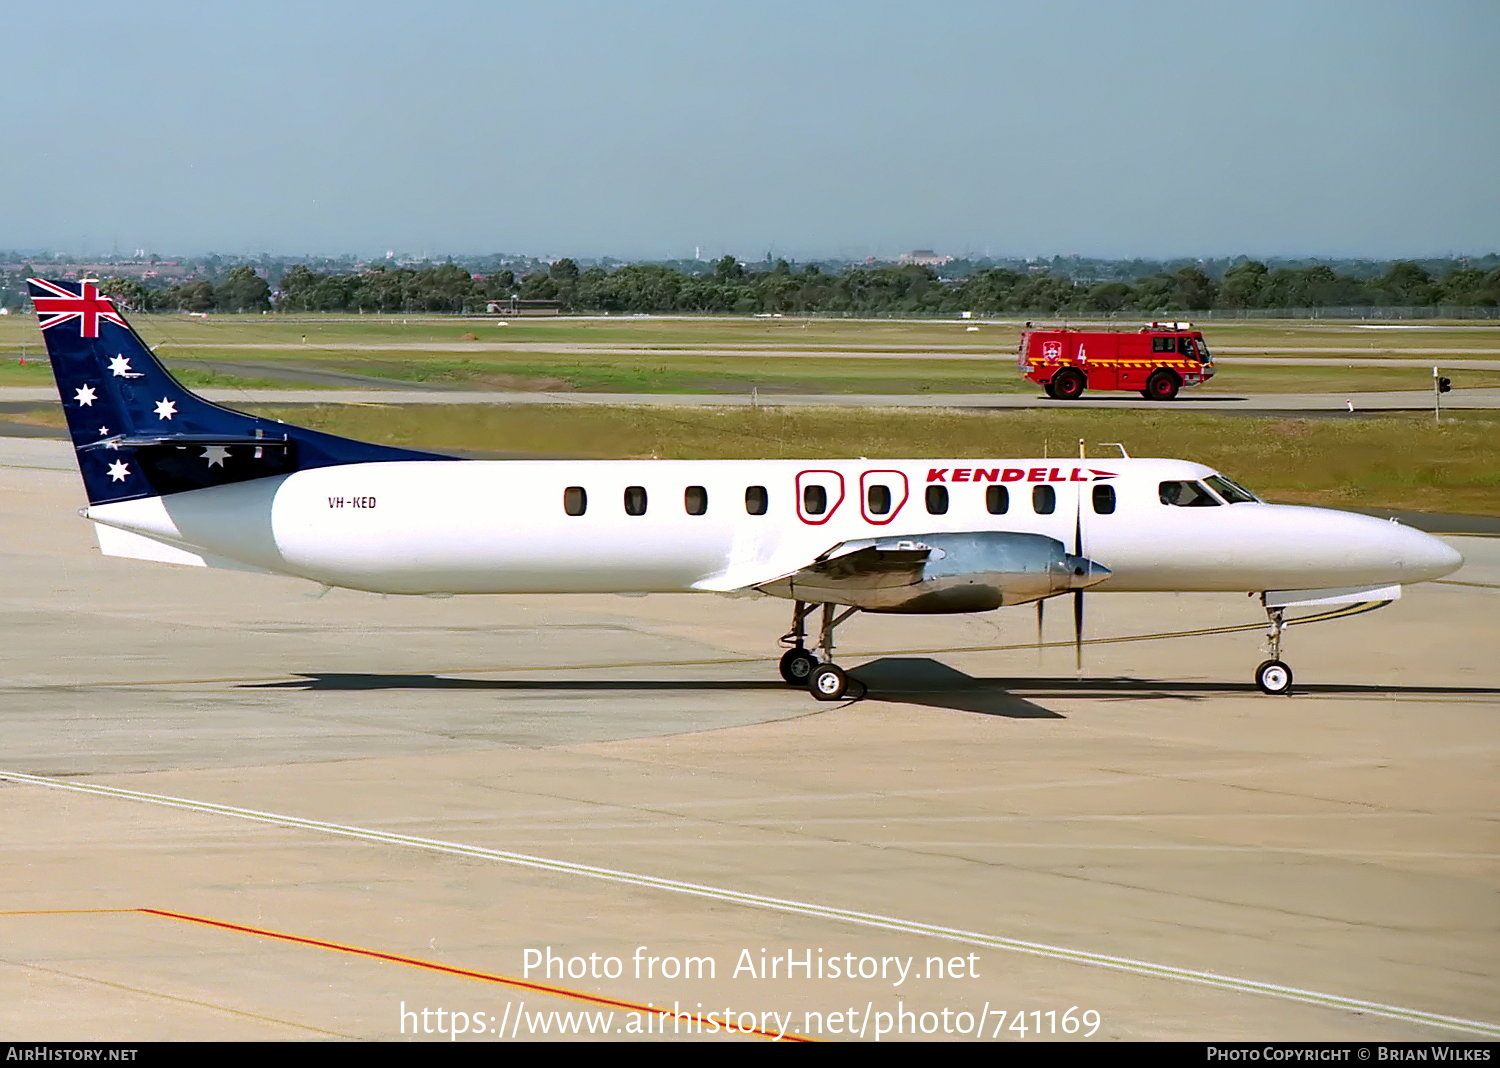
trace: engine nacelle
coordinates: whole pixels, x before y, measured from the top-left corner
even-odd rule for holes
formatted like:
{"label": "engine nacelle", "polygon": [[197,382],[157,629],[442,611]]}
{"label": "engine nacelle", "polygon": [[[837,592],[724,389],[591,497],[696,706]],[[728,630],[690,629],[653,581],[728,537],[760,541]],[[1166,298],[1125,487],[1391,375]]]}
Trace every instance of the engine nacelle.
{"label": "engine nacelle", "polygon": [[1035,601],[1096,584],[1110,574],[1109,569],[1084,557],[1070,554],[1059,540],[1039,534],[999,532],[971,532],[865,539],[840,543],[809,567],[761,587],[764,592],[796,600],[845,604],[876,612],[924,614],[976,612]]}

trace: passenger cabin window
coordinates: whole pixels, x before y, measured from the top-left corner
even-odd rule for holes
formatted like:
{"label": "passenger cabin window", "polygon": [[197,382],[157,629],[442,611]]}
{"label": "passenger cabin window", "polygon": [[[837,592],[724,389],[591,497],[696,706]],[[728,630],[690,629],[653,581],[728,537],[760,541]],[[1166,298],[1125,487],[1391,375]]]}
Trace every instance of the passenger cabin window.
{"label": "passenger cabin window", "polygon": [[827,489],[823,486],[816,484],[808,484],[803,487],[803,511],[809,515],[822,515],[827,511],[828,503]]}
{"label": "passenger cabin window", "polygon": [[1153,337],[1152,351],[1155,353],[1170,353],[1174,351],[1174,339],[1169,337]]}
{"label": "passenger cabin window", "polygon": [[887,515],[891,512],[892,497],[890,488],[884,485],[876,484],[868,486],[867,493],[867,510],[872,515]]}
{"label": "passenger cabin window", "polygon": [[927,487],[925,495],[926,507],[929,514],[938,515],[946,514],[949,507],[949,500],[947,488],[941,485],[932,485]]}
{"label": "passenger cabin window", "polygon": [[644,515],[647,509],[647,494],[645,488],[640,486],[630,486],[624,490],[624,505],[627,515],[637,516]]}
{"label": "passenger cabin window", "polygon": [[1033,509],[1038,514],[1052,514],[1056,507],[1056,492],[1053,486],[1047,485],[1039,485],[1033,488]]}
{"label": "passenger cabin window", "polygon": [[702,515],[706,513],[708,502],[708,498],[706,488],[701,486],[690,486],[685,489],[684,502],[685,511],[690,515]]}
{"label": "passenger cabin window", "polygon": [[745,505],[747,513],[753,515],[765,515],[768,510],[768,495],[765,486],[751,486],[746,489],[745,498]]}
{"label": "passenger cabin window", "polygon": [[587,505],[587,495],[583,487],[573,486],[566,488],[564,492],[564,505],[565,513],[570,516],[580,516],[585,513]]}
{"label": "passenger cabin window", "polygon": [[1196,507],[1217,506],[1221,503],[1200,483],[1192,481],[1174,481],[1159,483],[1159,498],[1162,504],[1181,507]]}
{"label": "passenger cabin window", "polygon": [[993,515],[1005,514],[1009,507],[1009,497],[1008,488],[1002,485],[990,485],[986,490],[986,506],[989,513]]}
{"label": "passenger cabin window", "polygon": [[1116,494],[1113,486],[1106,484],[1096,484],[1092,490],[1092,499],[1093,509],[1096,514],[1113,514],[1116,507]]}

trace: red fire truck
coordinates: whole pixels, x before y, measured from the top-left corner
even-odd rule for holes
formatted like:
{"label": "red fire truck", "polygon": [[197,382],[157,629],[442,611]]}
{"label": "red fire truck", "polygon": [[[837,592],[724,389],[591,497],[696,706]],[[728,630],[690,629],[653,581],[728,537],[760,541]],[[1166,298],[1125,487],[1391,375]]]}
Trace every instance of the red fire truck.
{"label": "red fire truck", "polygon": [[1066,400],[1077,399],[1087,389],[1139,391],[1147,399],[1172,400],[1182,387],[1198,385],[1214,375],[1212,359],[1201,332],[1193,329],[1191,323],[1155,322],[1134,333],[1063,328],[1029,328],[1022,333],[1017,366],[1025,377],[1043,386],[1050,397]]}

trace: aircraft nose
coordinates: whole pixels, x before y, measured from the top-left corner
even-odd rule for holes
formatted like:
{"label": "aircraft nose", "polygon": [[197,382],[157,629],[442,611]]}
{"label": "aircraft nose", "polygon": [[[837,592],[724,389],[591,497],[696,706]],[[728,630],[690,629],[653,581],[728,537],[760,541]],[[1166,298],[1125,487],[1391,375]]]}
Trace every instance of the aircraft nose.
{"label": "aircraft nose", "polygon": [[1398,538],[1398,556],[1403,574],[1403,581],[1411,582],[1435,579],[1452,573],[1463,565],[1463,557],[1444,541],[1420,531],[1393,523],[1392,527]]}
{"label": "aircraft nose", "polygon": [[1464,564],[1461,555],[1441,539],[1400,523],[1348,512],[1323,512],[1327,519],[1326,540],[1321,549],[1325,555],[1324,580],[1326,585],[1405,584],[1431,580],[1450,574]]}

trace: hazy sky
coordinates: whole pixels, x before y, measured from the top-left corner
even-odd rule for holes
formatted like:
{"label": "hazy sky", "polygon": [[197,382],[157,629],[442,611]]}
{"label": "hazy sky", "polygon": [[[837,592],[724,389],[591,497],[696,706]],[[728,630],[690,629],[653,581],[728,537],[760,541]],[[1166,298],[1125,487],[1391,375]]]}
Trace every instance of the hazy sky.
{"label": "hazy sky", "polygon": [[821,2],[674,0],[503,3],[472,0],[223,3],[86,0],[65,4],[6,4],[1,22],[7,93],[0,170],[0,248],[55,248],[63,251],[480,252],[637,256],[883,255],[924,247],[956,254],[1145,256],[1233,254],[1412,255],[1500,251],[1500,4],[1492,0],[1244,0]]}

